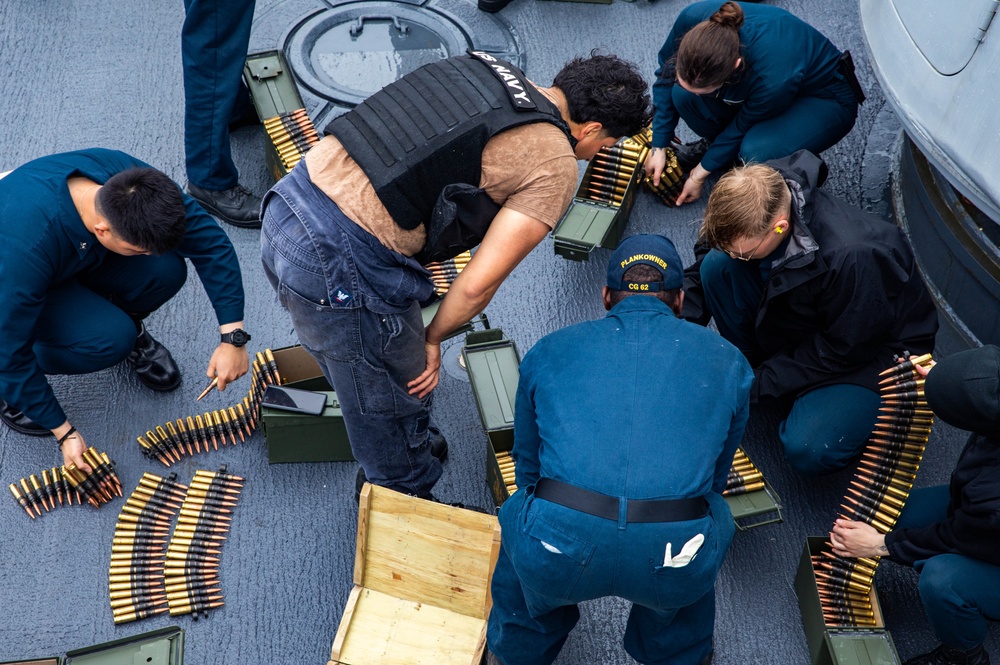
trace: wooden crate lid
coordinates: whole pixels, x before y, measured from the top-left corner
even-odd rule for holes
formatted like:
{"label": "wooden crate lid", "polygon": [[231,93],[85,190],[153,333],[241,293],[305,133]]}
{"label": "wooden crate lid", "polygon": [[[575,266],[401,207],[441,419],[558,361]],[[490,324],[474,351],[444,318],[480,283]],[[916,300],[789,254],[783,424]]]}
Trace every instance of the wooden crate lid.
{"label": "wooden crate lid", "polygon": [[490,582],[500,546],[500,529],[496,517],[419,499],[377,486],[366,485],[362,493],[359,514],[358,540],[354,577],[354,584],[399,598],[437,607],[484,620],[491,609]]}

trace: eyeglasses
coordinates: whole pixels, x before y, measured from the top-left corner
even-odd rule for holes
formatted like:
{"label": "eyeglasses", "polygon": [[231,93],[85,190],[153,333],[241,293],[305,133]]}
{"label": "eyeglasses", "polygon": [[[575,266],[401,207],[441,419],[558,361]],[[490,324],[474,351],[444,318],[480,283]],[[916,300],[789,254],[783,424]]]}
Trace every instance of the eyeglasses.
{"label": "eyeglasses", "polygon": [[751,252],[745,257],[742,255],[742,251],[735,253],[731,250],[727,249],[723,250],[729,257],[735,260],[746,261],[750,261],[768,236],[765,234]]}

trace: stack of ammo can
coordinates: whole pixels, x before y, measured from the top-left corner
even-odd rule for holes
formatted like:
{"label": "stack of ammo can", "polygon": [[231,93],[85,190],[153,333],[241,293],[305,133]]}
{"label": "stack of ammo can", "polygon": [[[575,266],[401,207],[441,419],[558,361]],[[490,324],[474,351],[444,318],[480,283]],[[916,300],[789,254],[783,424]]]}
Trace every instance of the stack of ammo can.
{"label": "stack of ammo can", "polygon": [[[20,479],[18,484],[13,483],[8,486],[15,499],[32,519],[59,506],[87,503],[95,507],[99,507],[116,496],[122,496],[121,484],[114,469],[114,464],[107,454],[90,447],[83,454],[84,459],[93,470],[88,474],[73,465],[43,469],[40,474],[32,474],[27,478]],[[18,485],[24,490],[24,494],[18,489]]]}
{"label": "stack of ammo can", "polygon": [[183,419],[179,418],[156,428],[137,438],[145,456],[155,458],[166,466],[178,461],[185,455],[218,450],[220,441],[223,446],[245,441],[256,429],[259,421],[262,395],[268,385],[282,383],[272,349],[257,353],[251,367],[251,386],[247,396],[234,406]]}
{"label": "stack of ammo can", "polygon": [[[115,623],[124,623],[168,612],[172,615],[193,614],[195,618],[223,605],[218,572],[220,548],[225,538],[243,479],[226,473],[224,465],[218,472],[196,471],[190,486],[177,482],[175,473],[166,478],[146,473],[120,513],[113,541],[109,582],[111,605]],[[177,521],[172,537],[167,545],[170,523],[176,515]]]}
{"label": "stack of ammo can", "polygon": [[[933,416],[924,399],[922,379],[914,366],[930,366],[931,356],[927,354],[906,360],[882,372],[880,413],[843,502],[840,517],[867,523],[883,534],[892,530],[909,494],[925,449],[933,422]],[[886,662],[899,662],[884,623],[873,583],[880,557],[843,558],[835,554],[827,538],[809,538],[796,579],[796,587],[813,661],[840,663],[832,644],[841,644],[848,640],[866,640],[864,647],[870,653],[885,653]]]}

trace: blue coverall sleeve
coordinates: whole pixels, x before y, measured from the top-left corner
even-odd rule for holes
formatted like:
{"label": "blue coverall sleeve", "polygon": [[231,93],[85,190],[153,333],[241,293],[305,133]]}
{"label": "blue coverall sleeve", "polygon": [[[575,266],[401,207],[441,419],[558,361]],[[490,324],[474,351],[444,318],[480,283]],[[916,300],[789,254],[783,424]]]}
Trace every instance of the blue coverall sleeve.
{"label": "blue coverall sleeve", "polygon": [[[35,357],[33,349],[35,327],[41,313],[49,281],[44,258],[24,252],[16,267],[0,263],[0,282],[8,286],[0,292],[0,339],[5,340],[0,346],[0,396],[14,407],[24,412],[27,417],[43,427],[53,429],[64,423],[67,419]],[[8,272],[16,268],[17,275]]]}
{"label": "blue coverall sleeve", "polygon": [[735,408],[721,456],[717,459],[712,488],[714,492],[721,494],[726,489],[728,474],[731,469],[735,452],[743,438],[746,425],[748,421],[750,408],[750,391],[754,375],[748,363],[745,358],[739,357],[739,378],[736,385],[735,398]]}
{"label": "blue coverall sleeve", "polygon": [[515,464],[515,475],[516,483],[519,488],[535,485],[539,479],[540,471],[539,451],[541,442],[531,388],[531,366],[529,353],[522,365],[515,401],[514,420],[514,445],[512,454]]}
{"label": "blue coverall sleeve", "polygon": [[196,201],[185,193],[183,194],[188,227],[184,237],[177,250],[178,254],[191,260],[213,306],[220,325],[244,320],[245,295],[240,268],[234,247],[223,229]]}

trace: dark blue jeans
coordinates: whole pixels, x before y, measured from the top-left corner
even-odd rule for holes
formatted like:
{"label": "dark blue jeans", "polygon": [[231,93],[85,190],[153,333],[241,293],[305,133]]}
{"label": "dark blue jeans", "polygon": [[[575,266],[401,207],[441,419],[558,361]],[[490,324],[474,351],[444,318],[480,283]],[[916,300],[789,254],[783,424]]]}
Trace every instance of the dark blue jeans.
{"label": "dark blue jeans", "polygon": [[[803,148],[817,154],[839,142],[853,128],[857,115],[857,103],[847,82],[838,82],[830,91],[831,97],[794,97],[784,111],[774,117],[756,124],[747,131],[740,147],[739,158],[745,162],[761,162],[789,155]],[[672,97],[675,108],[688,126],[700,137],[713,140],[731,123],[740,107],[727,104],[721,99],[700,96],[689,92],[675,84],[672,88]]]}
{"label": "dark blue jeans", "polygon": [[[596,517],[535,498],[530,487],[521,489],[505,502],[499,513],[502,535],[501,550],[491,584],[493,603],[487,630],[488,647],[506,665],[550,665],[556,657],[579,617],[577,603],[606,596],[618,596],[633,602],[624,634],[624,649],[637,661],[646,665],[698,665],[712,649],[715,614],[714,582],[735,531],[730,510],[720,495],[709,495],[711,515],[698,520],[664,523],[624,523]],[[676,568],[662,566],[666,542],[671,542],[674,555],[697,532],[706,535],[701,549],[687,566]]]}
{"label": "dark blue jeans", "polygon": [[[966,651],[983,643],[987,634],[988,620],[1000,620],[1000,567],[975,559],[957,554],[941,554],[928,559],[915,562],[914,567],[919,573],[919,593],[927,616],[937,637],[943,644]],[[914,490],[910,495],[895,528],[920,528],[946,519],[949,500],[949,487],[944,485]]]}
{"label": "dark blue jeans", "polygon": [[310,182],[304,160],[265,196],[262,219],[262,260],[265,273],[277,293],[280,304],[288,311],[301,343],[316,359],[338,396],[353,452],[372,483],[425,498],[442,473],[441,464],[430,454],[429,438],[431,398],[420,399],[409,394],[406,384],[425,369],[424,331],[419,304],[430,297],[433,288],[425,270],[413,260],[386,248],[341,212],[337,205]]}
{"label": "dark blue jeans", "polygon": [[242,71],[248,50],[255,0],[184,0],[186,15],[181,36],[185,105],[185,155],[188,180],[196,186],[215,191],[230,189],[238,184],[238,171],[232,159],[228,124],[246,105],[249,92],[242,80]]}
{"label": "dark blue jeans", "polygon": [[[844,468],[862,451],[877,419],[880,397],[876,392],[863,387],[849,384],[835,384],[813,389],[796,396],[787,417],[779,426],[779,436],[789,463],[799,472],[808,475],[820,475]],[[703,260],[700,272],[705,302],[715,321],[720,334],[743,352],[752,355],[759,353],[755,330],[755,321],[764,290],[764,284],[757,263],[734,260],[719,250],[712,250]]]}

